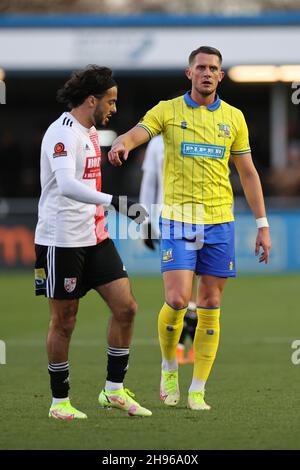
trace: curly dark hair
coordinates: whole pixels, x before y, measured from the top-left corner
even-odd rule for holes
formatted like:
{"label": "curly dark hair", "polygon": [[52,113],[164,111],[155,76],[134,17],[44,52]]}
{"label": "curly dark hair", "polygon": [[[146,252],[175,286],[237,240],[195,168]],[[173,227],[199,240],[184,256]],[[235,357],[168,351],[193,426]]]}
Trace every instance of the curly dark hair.
{"label": "curly dark hair", "polygon": [[100,99],[105,94],[106,90],[117,85],[112,77],[112,70],[107,67],[103,67],[95,65],[88,65],[85,69],[73,72],[70,79],[57,91],[57,101],[66,105],[70,109],[77,107],[83,103],[88,96],[93,95]]}

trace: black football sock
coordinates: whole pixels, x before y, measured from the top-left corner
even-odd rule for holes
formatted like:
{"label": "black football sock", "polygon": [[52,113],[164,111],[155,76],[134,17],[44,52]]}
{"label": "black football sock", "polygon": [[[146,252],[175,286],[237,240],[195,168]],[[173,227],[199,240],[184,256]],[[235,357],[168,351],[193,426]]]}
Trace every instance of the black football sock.
{"label": "black football sock", "polygon": [[124,379],[126,373],[128,368],[129,354],[129,348],[120,348],[108,347],[107,354],[108,359],[107,366],[107,376],[106,380],[112,382],[123,383]]}
{"label": "black football sock", "polygon": [[69,362],[65,362],[61,363],[48,363],[48,371],[50,375],[50,382],[53,398],[64,398],[68,397],[69,385]]}

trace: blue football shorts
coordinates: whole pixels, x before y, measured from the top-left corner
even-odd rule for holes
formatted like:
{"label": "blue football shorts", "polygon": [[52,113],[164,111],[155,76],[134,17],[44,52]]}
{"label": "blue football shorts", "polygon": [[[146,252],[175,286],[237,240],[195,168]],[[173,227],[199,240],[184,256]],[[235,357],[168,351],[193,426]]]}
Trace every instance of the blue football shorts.
{"label": "blue football shorts", "polygon": [[161,272],[172,270],[190,270],[194,272],[198,275],[209,275],[226,278],[236,276],[235,263],[234,238],[234,222],[201,225],[189,224],[161,218],[159,223],[160,229],[160,248]]}

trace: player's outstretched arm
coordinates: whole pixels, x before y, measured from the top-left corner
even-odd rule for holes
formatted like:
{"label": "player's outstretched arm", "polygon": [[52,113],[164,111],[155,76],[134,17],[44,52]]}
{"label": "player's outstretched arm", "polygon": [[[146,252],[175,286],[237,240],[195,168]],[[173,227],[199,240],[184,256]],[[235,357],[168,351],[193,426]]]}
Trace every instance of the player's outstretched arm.
{"label": "player's outstretched arm", "polygon": [[252,160],[251,153],[233,157],[233,160],[237,169],[247,201],[257,221],[258,233],[256,238],[255,251],[255,256],[259,255],[260,246],[264,250],[259,259],[259,262],[268,262],[271,246],[271,241],[269,228],[266,217],[266,213],[262,188],[259,176]]}
{"label": "player's outstretched arm", "polygon": [[141,127],[135,126],[130,130],[126,133],[119,136],[113,143],[111,149],[108,153],[108,158],[110,162],[113,166],[122,166],[122,160],[126,161],[128,157],[128,153],[135,148],[144,143],[149,141],[150,137],[147,131]]}
{"label": "player's outstretched arm", "polygon": [[75,179],[75,169],[58,169],[55,173],[58,189],[60,194],[71,199],[88,204],[100,204],[106,207],[111,205],[119,212],[125,215],[139,224],[145,221],[148,216],[148,212],[142,205],[128,199],[127,196],[113,196],[109,194],[97,191],[83,184],[83,183]]}

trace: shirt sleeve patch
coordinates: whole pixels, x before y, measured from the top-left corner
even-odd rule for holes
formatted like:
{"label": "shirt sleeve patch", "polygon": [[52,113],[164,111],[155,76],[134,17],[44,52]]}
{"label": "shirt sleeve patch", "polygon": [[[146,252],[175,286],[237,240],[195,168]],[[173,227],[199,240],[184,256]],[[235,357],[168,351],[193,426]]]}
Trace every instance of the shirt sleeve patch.
{"label": "shirt sleeve patch", "polygon": [[63,143],[59,142],[56,145],[55,143],[53,157],[54,158],[60,157],[67,156],[67,151],[65,149],[65,145]]}

